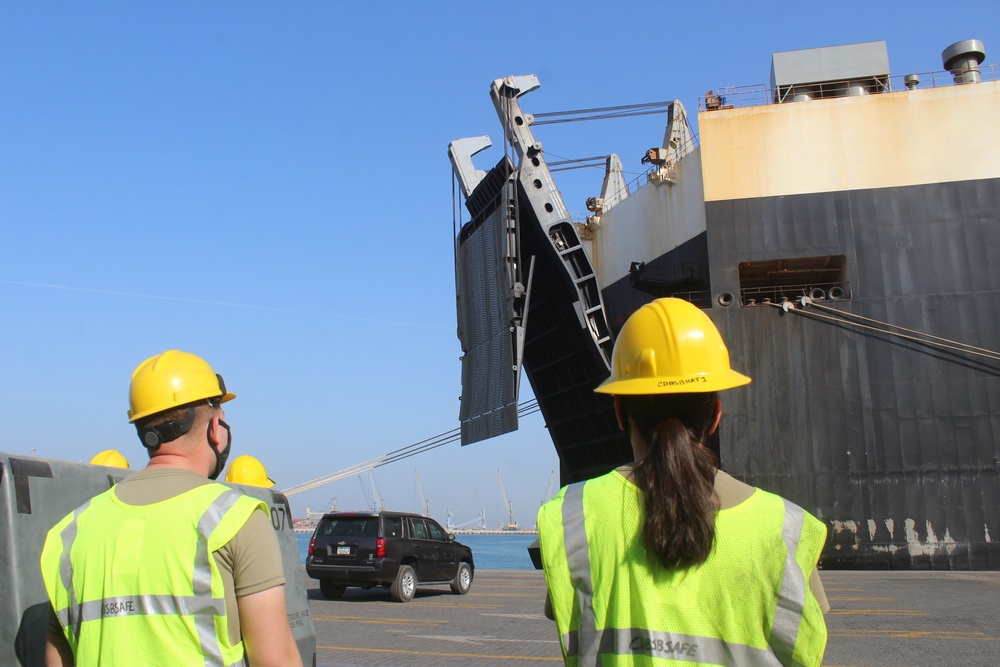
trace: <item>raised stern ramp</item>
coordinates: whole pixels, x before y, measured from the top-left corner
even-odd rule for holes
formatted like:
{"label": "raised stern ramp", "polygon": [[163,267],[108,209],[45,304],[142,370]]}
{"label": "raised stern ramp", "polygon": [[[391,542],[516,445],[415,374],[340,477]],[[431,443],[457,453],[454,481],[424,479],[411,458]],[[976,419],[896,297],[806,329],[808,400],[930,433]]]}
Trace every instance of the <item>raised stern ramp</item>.
{"label": "raised stern ramp", "polygon": [[491,145],[487,136],[452,141],[448,151],[471,219],[462,225],[456,239],[456,287],[459,335],[463,350],[461,424],[463,446],[517,429],[520,369],[524,367],[560,460],[562,484],[590,478],[632,459],[630,445],[617,426],[611,397],[593,393],[593,388],[609,375],[612,342],[598,281],[545,161],[541,146],[530,133],[531,116],[522,112],[517,98],[539,87],[534,75],[495,80],[490,91],[511,151],[489,173],[474,169],[471,156]]}

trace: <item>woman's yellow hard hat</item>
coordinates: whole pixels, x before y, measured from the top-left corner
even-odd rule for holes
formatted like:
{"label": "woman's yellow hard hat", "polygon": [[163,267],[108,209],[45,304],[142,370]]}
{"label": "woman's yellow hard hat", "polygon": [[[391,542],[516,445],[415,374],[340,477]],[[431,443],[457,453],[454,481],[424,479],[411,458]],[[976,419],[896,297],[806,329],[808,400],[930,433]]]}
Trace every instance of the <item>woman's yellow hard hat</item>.
{"label": "woman's yellow hard hat", "polygon": [[751,378],[731,369],[728,351],[714,323],[703,311],[687,301],[672,297],[658,299],[643,306],[628,318],[617,337],[613,350],[611,376],[594,390],[599,393],[619,395],[642,395],[676,393],[705,393],[729,389],[751,383]]}

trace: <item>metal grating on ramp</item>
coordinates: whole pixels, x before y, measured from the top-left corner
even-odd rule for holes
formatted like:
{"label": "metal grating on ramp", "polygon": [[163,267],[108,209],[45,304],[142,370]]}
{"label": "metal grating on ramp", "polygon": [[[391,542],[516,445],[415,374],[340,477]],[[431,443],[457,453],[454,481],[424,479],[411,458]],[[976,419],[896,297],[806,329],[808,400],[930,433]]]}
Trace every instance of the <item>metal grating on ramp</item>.
{"label": "metal grating on ramp", "polygon": [[460,414],[462,445],[468,444],[509,432],[517,429],[518,365],[515,361],[515,347],[511,329],[515,315],[512,303],[511,265],[515,254],[507,231],[505,201],[510,199],[508,177],[513,168],[506,159],[486,177],[469,199],[467,204],[474,218],[462,228],[456,255],[456,281],[459,336],[464,353],[462,360],[462,396]]}

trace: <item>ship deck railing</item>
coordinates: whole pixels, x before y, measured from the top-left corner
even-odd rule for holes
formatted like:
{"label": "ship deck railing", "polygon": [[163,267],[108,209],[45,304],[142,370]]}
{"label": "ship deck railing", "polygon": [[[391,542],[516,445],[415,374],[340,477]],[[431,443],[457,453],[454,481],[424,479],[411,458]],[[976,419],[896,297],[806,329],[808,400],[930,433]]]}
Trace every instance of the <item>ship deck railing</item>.
{"label": "ship deck railing", "polygon": [[[875,76],[860,80],[833,81],[784,87],[777,92],[765,84],[723,87],[714,90],[699,98],[699,108],[700,112],[752,107],[794,102],[797,90],[807,90],[814,95],[814,99],[828,99],[849,96],[860,87],[865,89],[865,95],[898,93],[914,89],[953,87],[957,85],[975,85],[975,83],[956,83],[956,73],[949,70],[888,76]],[[625,184],[626,197],[637,192],[642,186],[646,185],[660,168],[652,166]],[[979,82],[1000,81],[1000,64],[978,65]],[[582,212],[571,212],[570,217],[573,222],[585,225],[592,214]],[[696,148],[699,143],[699,136],[695,134],[689,139]],[[604,213],[613,208],[615,204],[605,206]],[[918,82],[912,83],[914,76]]]}
{"label": "ship deck railing", "polygon": [[[794,98],[787,90],[795,86],[787,86],[777,92],[765,84],[754,84],[745,86],[732,86],[718,88],[699,98],[699,112],[751,107],[793,102]],[[860,81],[867,94],[887,94],[908,91],[907,81],[916,76],[919,82],[911,89],[921,89],[951,87],[958,85],[975,85],[975,83],[957,83],[955,74],[950,70],[901,75],[872,77],[870,81]],[[858,88],[859,80],[834,81],[802,85],[817,94],[816,100],[848,96],[851,90]],[[1000,81],[1000,63],[978,66],[980,82]]]}

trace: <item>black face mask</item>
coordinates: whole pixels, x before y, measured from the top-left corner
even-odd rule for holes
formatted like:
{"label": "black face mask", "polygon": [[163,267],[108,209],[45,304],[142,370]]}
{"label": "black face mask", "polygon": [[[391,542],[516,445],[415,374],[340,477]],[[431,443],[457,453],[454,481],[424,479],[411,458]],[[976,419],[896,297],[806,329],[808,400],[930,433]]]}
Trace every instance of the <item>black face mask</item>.
{"label": "black face mask", "polygon": [[232,435],[230,426],[223,420],[219,418],[219,425],[226,429],[227,433],[227,444],[221,453],[217,451],[211,440],[211,433],[212,425],[211,420],[208,426],[207,436],[209,444],[216,457],[216,466],[212,474],[209,475],[209,479],[216,480],[224,470],[226,462],[230,453],[232,440]]}

